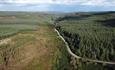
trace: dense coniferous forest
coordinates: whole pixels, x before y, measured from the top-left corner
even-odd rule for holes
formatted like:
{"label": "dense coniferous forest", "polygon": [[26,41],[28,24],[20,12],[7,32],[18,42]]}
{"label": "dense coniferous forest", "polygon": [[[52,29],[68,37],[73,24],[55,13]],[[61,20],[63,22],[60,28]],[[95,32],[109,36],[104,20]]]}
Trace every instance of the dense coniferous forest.
{"label": "dense coniferous forest", "polygon": [[115,12],[103,12],[99,13],[82,13],[82,16],[81,13],[76,13],[68,15],[63,16],[58,18],[55,22],[57,30],[58,30],[68,43],[72,51],[72,52],[81,57],[90,59],[106,61],[115,62]]}

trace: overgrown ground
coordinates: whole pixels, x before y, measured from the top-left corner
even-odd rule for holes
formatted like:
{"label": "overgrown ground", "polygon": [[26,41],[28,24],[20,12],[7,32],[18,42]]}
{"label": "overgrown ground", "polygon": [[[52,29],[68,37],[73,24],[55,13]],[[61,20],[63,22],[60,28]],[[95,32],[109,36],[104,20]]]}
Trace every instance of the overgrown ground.
{"label": "overgrown ground", "polygon": [[36,13],[21,13],[1,12],[0,15],[0,70],[61,70],[68,69],[69,65],[68,60],[68,54],[65,48],[65,46],[63,42],[59,37],[54,30],[54,26],[53,28],[52,24],[49,24],[51,20],[51,15]]}
{"label": "overgrown ground", "polygon": [[[52,70],[57,70],[58,68],[63,70],[64,66],[65,66],[66,68],[67,62],[66,64],[67,59],[67,55],[65,50],[63,48],[65,47],[62,41],[61,40],[54,31],[52,27],[48,25],[40,25],[39,27],[38,25],[38,30],[36,31],[30,31],[19,33],[16,35],[12,37],[10,37],[11,39],[12,40],[5,45],[1,45],[0,48],[1,54],[0,61],[1,65],[0,63],[0,69],[7,70],[50,70],[54,69]],[[60,64],[63,65],[63,67],[59,66]],[[62,60],[64,61],[61,61]]]}

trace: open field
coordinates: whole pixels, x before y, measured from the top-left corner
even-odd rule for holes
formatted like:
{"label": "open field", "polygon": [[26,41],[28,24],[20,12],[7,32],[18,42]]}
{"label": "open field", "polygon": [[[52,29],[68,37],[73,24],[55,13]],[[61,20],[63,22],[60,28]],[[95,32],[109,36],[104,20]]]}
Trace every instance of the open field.
{"label": "open field", "polygon": [[[7,15],[4,14],[0,20],[0,56],[0,70],[61,70],[68,69],[69,67],[68,58],[68,54],[65,48],[65,46],[63,42],[58,36],[54,30],[54,29],[51,24],[48,23],[48,22],[50,18],[46,17],[48,18],[44,17],[45,18],[38,16],[39,17],[35,17],[35,15],[32,15],[27,18],[23,19],[25,17],[16,15],[15,18],[11,18],[12,15],[11,15],[6,18]],[[36,18],[29,18],[33,16]],[[4,17],[3,17],[4,15],[6,16]],[[44,20],[44,21],[41,20],[45,19]],[[18,12],[17,14],[19,14]],[[43,16],[42,14],[41,16]],[[20,16],[20,18],[18,17]]]}
{"label": "open field", "polygon": [[[64,50],[59,50],[63,47],[64,47],[63,43],[59,38],[54,31],[52,31],[53,29],[47,26],[40,26],[38,30],[39,31],[32,31],[28,32],[20,33],[14,36],[9,43],[5,45],[1,45],[1,67],[5,65],[5,68],[3,69],[14,70],[51,70],[52,68],[56,69],[58,67],[54,66],[59,64],[57,63],[61,62],[57,59],[63,60],[65,58],[66,59],[64,56],[66,56],[66,54],[64,54],[65,53]],[[65,62],[64,65],[66,64]],[[64,58],[62,58],[63,56]],[[63,54],[62,53],[63,51]]]}

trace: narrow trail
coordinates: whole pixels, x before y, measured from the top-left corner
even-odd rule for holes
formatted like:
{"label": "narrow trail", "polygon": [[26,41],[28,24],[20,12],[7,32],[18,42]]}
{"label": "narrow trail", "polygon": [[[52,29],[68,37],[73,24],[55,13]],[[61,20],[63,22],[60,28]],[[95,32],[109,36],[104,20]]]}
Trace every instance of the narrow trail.
{"label": "narrow trail", "polygon": [[85,58],[78,56],[72,52],[70,48],[69,47],[68,43],[66,41],[63,37],[62,35],[61,37],[61,35],[57,29],[54,29],[55,31],[64,42],[67,48],[67,50],[69,53],[69,54],[78,59],[82,59],[82,60],[91,62],[104,64],[108,64],[115,65],[115,62],[110,62],[98,60],[96,60]]}

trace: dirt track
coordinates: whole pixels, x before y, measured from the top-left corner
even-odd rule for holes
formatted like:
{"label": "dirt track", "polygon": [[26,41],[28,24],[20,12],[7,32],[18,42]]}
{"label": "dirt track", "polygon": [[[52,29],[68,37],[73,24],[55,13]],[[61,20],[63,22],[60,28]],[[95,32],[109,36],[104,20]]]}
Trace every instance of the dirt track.
{"label": "dirt track", "polygon": [[5,44],[7,44],[10,40],[11,42],[11,38],[5,38],[7,39],[0,40],[0,45]]}

